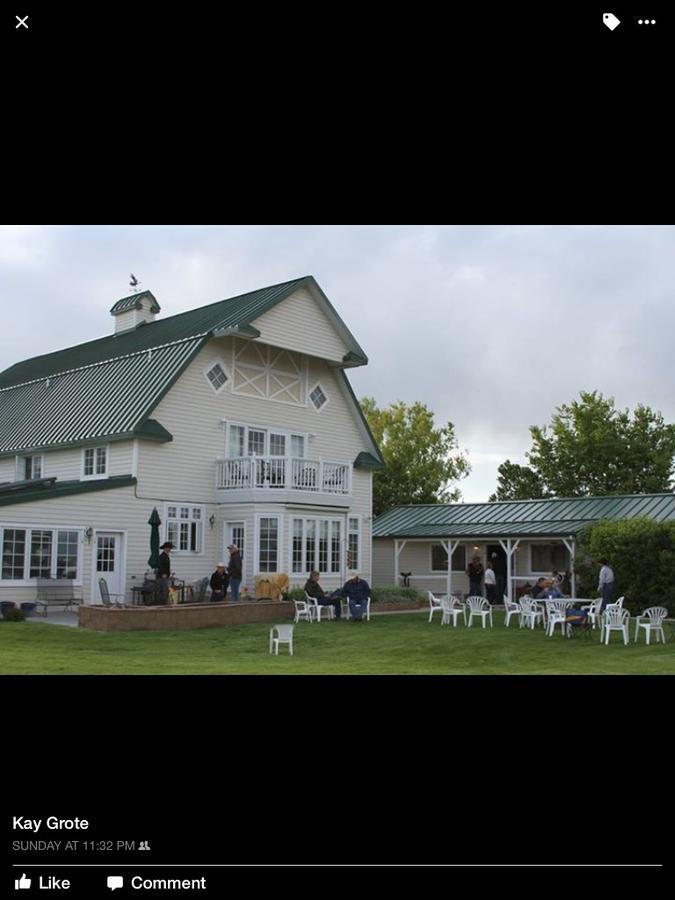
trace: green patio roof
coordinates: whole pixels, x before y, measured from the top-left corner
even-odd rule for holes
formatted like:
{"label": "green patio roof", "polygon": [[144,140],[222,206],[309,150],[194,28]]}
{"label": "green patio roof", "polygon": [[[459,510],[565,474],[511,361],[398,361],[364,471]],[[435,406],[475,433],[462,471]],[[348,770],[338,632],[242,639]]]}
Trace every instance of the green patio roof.
{"label": "green patio roof", "polygon": [[85,481],[74,480],[60,481],[56,478],[49,478],[37,480],[33,482],[6,483],[0,484],[0,506],[11,505],[84,493],[95,492],[132,486],[137,483],[136,477],[129,475],[121,475],[108,478]]}
{"label": "green patio roof", "polygon": [[508,537],[566,537],[574,535],[585,526],[597,521],[648,517],[658,521],[675,520],[675,493],[631,495],[521,501],[475,504],[451,504],[399,506],[378,517],[373,524],[373,537],[422,538],[463,537],[468,539]]}

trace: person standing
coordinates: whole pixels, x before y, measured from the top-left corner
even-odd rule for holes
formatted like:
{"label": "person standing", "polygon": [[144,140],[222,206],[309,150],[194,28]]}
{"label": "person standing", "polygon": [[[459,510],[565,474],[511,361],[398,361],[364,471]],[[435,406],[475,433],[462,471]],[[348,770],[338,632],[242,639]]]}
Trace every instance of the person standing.
{"label": "person standing", "polygon": [[212,575],[210,581],[210,585],[212,592],[210,600],[213,602],[224,602],[226,595],[228,586],[229,578],[227,574],[224,562],[219,562],[215,571]]}
{"label": "person standing", "polygon": [[316,600],[319,605],[323,606],[332,605],[334,609],[334,618],[338,621],[341,617],[341,600],[342,592],[339,590],[335,591],[329,595],[323,590],[319,584],[320,573],[317,571],[312,571],[309,578],[305,584],[304,589],[308,596]]}
{"label": "person standing", "polygon": [[230,556],[228,568],[229,584],[231,591],[231,599],[234,603],[239,601],[239,593],[242,577],[242,560],[237,546],[232,544],[227,547],[230,552]]}
{"label": "person standing", "polygon": [[482,593],[481,583],[484,572],[484,570],[479,556],[474,556],[466,571],[469,579],[469,596],[483,596]]}
{"label": "person standing", "polygon": [[497,602],[496,597],[496,576],[492,562],[488,562],[486,567],[484,580],[488,602],[493,606]]}
{"label": "person standing", "polygon": [[358,572],[352,572],[342,588],[341,594],[348,600],[351,617],[354,622],[359,622],[363,620],[363,616],[367,611],[367,604],[370,593],[370,588],[367,582],[359,577]]}
{"label": "person standing", "polygon": [[165,542],[161,547],[162,551],[159,556],[158,578],[159,584],[159,603],[163,605],[167,604],[170,586],[171,570],[170,552],[173,548],[172,542]]}
{"label": "person standing", "polygon": [[614,585],[614,573],[606,558],[599,559],[601,566],[599,574],[598,592],[602,597],[602,602],[601,611],[604,611],[605,607],[611,602]]}

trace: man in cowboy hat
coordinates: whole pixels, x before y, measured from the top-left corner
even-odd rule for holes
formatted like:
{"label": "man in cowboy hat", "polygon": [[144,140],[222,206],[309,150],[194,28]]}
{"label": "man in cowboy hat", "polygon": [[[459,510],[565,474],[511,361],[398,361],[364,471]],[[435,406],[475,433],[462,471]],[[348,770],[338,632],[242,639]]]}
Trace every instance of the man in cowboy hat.
{"label": "man in cowboy hat", "polygon": [[215,571],[212,575],[210,581],[210,586],[212,590],[211,598],[211,602],[223,602],[226,596],[229,579],[224,562],[219,562]]}
{"label": "man in cowboy hat", "polygon": [[242,577],[242,560],[237,546],[232,544],[227,547],[230,553],[230,558],[228,567],[229,583],[231,591],[231,599],[234,603],[239,601],[239,593]]}
{"label": "man in cowboy hat", "polygon": [[163,605],[167,603],[170,584],[171,571],[170,552],[173,548],[173,544],[168,541],[161,545],[161,552],[159,558],[158,578],[159,582],[159,603]]}

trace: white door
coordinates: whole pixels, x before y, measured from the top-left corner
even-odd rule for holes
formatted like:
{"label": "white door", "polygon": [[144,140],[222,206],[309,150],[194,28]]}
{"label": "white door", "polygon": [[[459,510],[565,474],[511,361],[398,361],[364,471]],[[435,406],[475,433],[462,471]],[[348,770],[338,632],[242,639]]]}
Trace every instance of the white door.
{"label": "white door", "polygon": [[110,595],[123,595],[123,534],[116,532],[96,532],[96,539],[94,568],[93,603],[102,603],[99,582],[101,578],[105,579]]}
{"label": "white door", "polygon": [[227,566],[229,559],[229,552],[226,548],[232,544],[238,547],[243,564],[244,556],[246,551],[245,542],[245,526],[244,522],[227,522],[224,531],[224,546],[222,558]]}

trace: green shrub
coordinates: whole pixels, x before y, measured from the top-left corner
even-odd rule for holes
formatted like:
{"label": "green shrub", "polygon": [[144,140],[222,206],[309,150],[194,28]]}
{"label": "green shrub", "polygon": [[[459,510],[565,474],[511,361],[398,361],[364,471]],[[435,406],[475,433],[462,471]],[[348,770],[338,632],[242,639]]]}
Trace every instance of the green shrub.
{"label": "green shrub", "polygon": [[425,600],[425,596],[421,594],[417,589],[409,587],[395,586],[386,585],[382,586],[373,587],[371,591],[371,600],[373,603],[382,602],[394,602],[407,603],[416,601]]}
{"label": "green shrub", "polygon": [[3,610],[3,619],[6,621],[25,621],[26,617],[26,612],[16,607],[8,607]]}
{"label": "green shrub", "polygon": [[290,601],[299,600],[306,600],[306,596],[303,588],[296,585],[289,590],[287,594],[287,599]]}
{"label": "green shrub", "polygon": [[581,596],[596,597],[600,558],[607,558],[615,574],[614,599],[625,595],[624,604],[634,615],[651,606],[666,606],[671,614],[675,613],[675,521],[659,522],[644,518],[630,520],[597,522],[579,534],[575,569],[577,580],[577,594]]}

